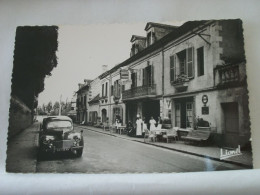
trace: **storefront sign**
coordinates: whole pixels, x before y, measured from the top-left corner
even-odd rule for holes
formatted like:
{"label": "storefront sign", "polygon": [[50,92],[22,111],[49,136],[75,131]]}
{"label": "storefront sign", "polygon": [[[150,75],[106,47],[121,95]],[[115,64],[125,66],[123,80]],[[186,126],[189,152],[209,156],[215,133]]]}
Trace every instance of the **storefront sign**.
{"label": "storefront sign", "polygon": [[128,80],[129,78],[129,74],[127,69],[121,69],[120,72],[120,79],[124,80]]}
{"label": "storefront sign", "polygon": [[208,115],[209,113],[209,107],[208,106],[204,106],[203,108],[202,106],[202,115]]}

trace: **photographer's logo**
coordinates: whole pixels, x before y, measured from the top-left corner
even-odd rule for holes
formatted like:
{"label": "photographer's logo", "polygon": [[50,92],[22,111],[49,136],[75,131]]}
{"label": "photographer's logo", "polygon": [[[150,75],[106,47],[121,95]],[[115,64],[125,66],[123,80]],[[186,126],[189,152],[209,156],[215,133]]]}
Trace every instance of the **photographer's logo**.
{"label": "photographer's logo", "polygon": [[220,160],[226,159],[231,157],[240,155],[242,154],[240,149],[240,145],[238,145],[238,148],[234,149],[227,149],[227,148],[225,149],[221,148],[220,151]]}

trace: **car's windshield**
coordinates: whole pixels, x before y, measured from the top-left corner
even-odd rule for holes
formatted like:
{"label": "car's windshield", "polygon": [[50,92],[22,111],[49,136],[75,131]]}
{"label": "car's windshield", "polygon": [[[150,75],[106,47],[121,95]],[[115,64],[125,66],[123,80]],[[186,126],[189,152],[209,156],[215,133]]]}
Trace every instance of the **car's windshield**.
{"label": "car's windshield", "polygon": [[72,127],[72,123],[69,121],[52,121],[47,124],[47,129],[58,128],[70,128]]}

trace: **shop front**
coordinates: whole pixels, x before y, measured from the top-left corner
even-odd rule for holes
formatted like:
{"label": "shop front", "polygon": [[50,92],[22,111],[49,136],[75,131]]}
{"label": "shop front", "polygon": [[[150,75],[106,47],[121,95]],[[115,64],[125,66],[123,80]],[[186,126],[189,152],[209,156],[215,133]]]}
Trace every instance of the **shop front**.
{"label": "shop front", "polygon": [[158,123],[158,119],[160,116],[160,100],[148,99],[143,99],[141,100],[135,100],[126,102],[126,121],[129,122],[133,123],[135,126],[136,118],[137,120],[137,115],[141,115],[140,116],[148,126],[149,129],[149,121],[151,118],[152,116]]}

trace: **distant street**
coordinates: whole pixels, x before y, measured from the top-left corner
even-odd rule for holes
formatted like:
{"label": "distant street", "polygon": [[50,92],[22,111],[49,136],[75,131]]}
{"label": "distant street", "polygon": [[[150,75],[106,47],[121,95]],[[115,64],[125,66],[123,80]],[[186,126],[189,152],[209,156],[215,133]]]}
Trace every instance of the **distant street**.
{"label": "distant street", "polygon": [[[36,172],[72,172],[95,173],[107,173],[144,172],[148,173],[159,172],[180,172],[203,171],[226,170],[243,169],[243,167],[226,163],[186,154],[156,147],[112,136],[99,133],[84,129],[84,137],[85,145],[82,158],[75,158],[71,155],[63,154],[47,156],[46,158],[42,159],[38,158],[36,166]],[[76,131],[80,131],[80,127],[75,127]]]}

